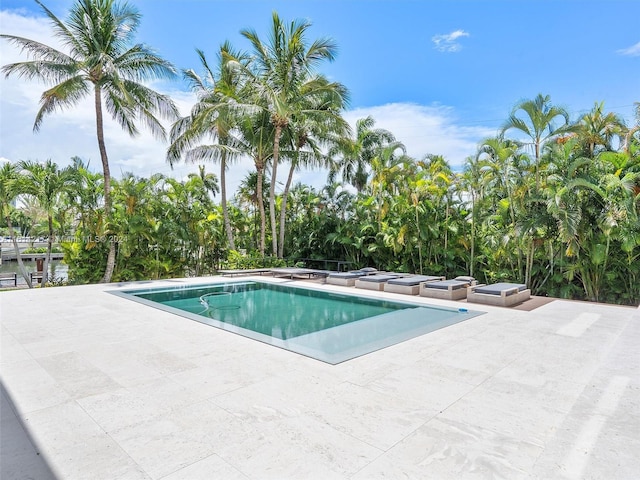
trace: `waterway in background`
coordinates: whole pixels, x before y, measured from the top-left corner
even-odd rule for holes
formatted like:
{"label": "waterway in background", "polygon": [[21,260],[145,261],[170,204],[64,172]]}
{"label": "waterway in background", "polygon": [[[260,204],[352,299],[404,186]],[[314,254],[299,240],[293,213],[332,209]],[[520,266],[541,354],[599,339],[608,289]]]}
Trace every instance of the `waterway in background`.
{"label": "waterway in background", "polygon": [[[63,280],[67,280],[68,276],[68,266],[60,260],[52,260],[49,265],[49,277]],[[0,266],[0,273],[9,273],[13,272],[17,273],[17,277],[18,285],[26,286],[26,282],[20,273],[17,261],[10,261],[4,260]],[[36,261],[23,261],[27,272],[36,272]],[[10,286],[8,282],[2,282],[2,287]]]}

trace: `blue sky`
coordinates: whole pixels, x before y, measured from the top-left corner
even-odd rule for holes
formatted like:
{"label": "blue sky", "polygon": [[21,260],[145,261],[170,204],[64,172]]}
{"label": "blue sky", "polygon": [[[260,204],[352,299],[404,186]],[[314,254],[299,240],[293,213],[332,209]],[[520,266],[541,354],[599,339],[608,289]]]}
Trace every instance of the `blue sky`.
{"label": "blue sky", "polygon": [[[195,47],[201,48],[213,59],[218,46],[227,39],[238,48],[248,48],[238,31],[250,27],[265,36],[274,9],[284,19],[304,18],[312,22],[309,38],[328,36],[336,41],[340,49],[336,62],[322,66],[322,72],[350,88],[351,104],[346,116],[351,121],[373,113],[379,127],[390,129],[408,147],[408,154],[418,158],[427,153],[442,154],[457,167],[483,137],[496,133],[516,101],[543,93],[571,112],[572,120],[599,101],[632,123],[634,102],[640,101],[640,33],[631,19],[640,17],[640,1],[634,0],[502,0],[498,1],[342,0],[306,1],[138,0],[132,2],[144,16],[136,40],[149,44],[179,68],[198,68]],[[52,158],[62,165],[73,154],[99,163],[90,111],[52,115],[46,119],[41,132],[34,136],[30,130],[43,86],[2,79],[0,156],[11,160]],[[107,132],[111,137],[110,157],[120,170],[145,175],[158,171],[171,173],[162,158],[166,146],[147,137],[131,142],[113,128]],[[0,16],[1,32],[47,39],[50,35],[35,2],[2,0]],[[173,95],[186,113],[192,99],[181,81],[155,87]],[[72,1],[68,0],[45,0],[45,4],[63,19]],[[325,180],[324,172],[302,172],[297,179],[320,186]],[[18,53],[2,41],[2,63],[19,59]],[[246,171],[239,166],[231,176],[232,190]],[[186,174],[187,166],[172,173],[178,176]]]}

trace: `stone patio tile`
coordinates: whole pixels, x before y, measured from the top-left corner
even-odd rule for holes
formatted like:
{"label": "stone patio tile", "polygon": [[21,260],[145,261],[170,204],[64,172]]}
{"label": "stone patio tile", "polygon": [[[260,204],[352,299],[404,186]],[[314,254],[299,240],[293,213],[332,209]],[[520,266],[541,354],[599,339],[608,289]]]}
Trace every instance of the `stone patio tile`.
{"label": "stone patio tile", "polygon": [[74,352],[70,352],[41,358],[38,361],[42,366],[64,391],[75,399],[119,389],[121,386],[110,377],[99,369],[90,363],[80,355]]}
{"label": "stone patio tile", "polygon": [[533,478],[545,479],[552,478],[575,480],[599,480],[603,479],[634,480],[638,479],[638,452],[640,452],[640,441],[637,436],[629,436],[609,431],[606,427],[600,431],[583,430],[584,426],[589,424],[589,418],[575,422],[571,425],[567,424],[553,441],[549,442],[531,470]]}
{"label": "stone patio tile", "polygon": [[562,423],[566,414],[551,408],[540,405],[533,409],[524,401],[524,396],[520,395],[510,398],[504,398],[499,392],[488,392],[477,388],[444,411],[439,418],[489,430],[508,437],[517,438],[528,443],[543,447],[548,439],[552,437]]}
{"label": "stone patio tile", "polygon": [[226,442],[237,443],[246,433],[245,426],[228,413],[207,401],[175,409],[109,432],[110,435],[131,458],[154,479],[166,476],[212,455]]}
{"label": "stone patio tile", "polygon": [[[95,345],[82,345],[77,348],[76,352],[123,387],[134,386],[164,375],[166,368],[159,368],[151,358],[161,352],[158,348],[140,340],[126,340],[121,342],[107,343]],[[187,368],[192,368],[192,365],[187,365]]]}
{"label": "stone patio tile", "polygon": [[4,363],[0,375],[0,379],[11,396],[15,399],[18,412],[22,414],[49,407],[69,401],[71,397],[51,375],[38,363],[34,359]]}
{"label": "stone patio tile", "polygon": [[439,352],[437,356],[432,358],[438,363],[458,368],[464,370],[468,370],[483,373],[489,375],[493,375],[523,354],[522,348],[517,345],[511,345],[508,343],[498,342],[480,341],[473,338],[468,338],[450,347]]}
{"label": "stone patio tile", "polygon": [[[444,410],[475,388],[475,386],[461,381],[454,375],[446,376],[436,373],[436,369],[422,368],[422,364],[395,371],[384,377],[369,383],[366,388],[399,398],[407,398],[439,411]],[[449,367],[449,371],[454,370]]]}
{"label": "stone patio tile", "polygon": [[45,458],[58,478],[65,479],[102,480],[106,478],[117,480],[145,480],[150,478],[138,464],[128,456],[112,438],[108,435],[73,401],[22,415],[23,422],[33,434],[34,439]]}
{"label": "stone patio tile", "polygon": [[155,378],[127,388],[122,388],[96,395],[86,397],[77,400],[82,407],[105,431],[109,432],[147,421],[157,416],[169,414],[173,411],[204,400],[207,395],[197,390],[187,388],[167,378]]}
{"label": "stone patio tile", "polygon": [[315,397],[306,412],[307,415],[330,425],[334,428],[382,450],[386,450],[434,416],[438,412],[435,407],[421,402],[409,396],[400,396],[377,392],[367,388],[345,382],[333,387],[327,387],[324,395]]}
{"label": "stone patio tile", "polygon": [[213,454],[205,458],[161,478],[161,480],[209,480],[213,479],[236,480],[249,480],[250,478],[242,473],[238,470],[222,459],[217,455]]}
{"label": "stone patio tile", "polygon": [[[327,468],[326,460],[331,459],[330,467],[326,472],[326,478],[348,478],[340,472],[353,473],[380,454],[378,450],[336,431],[329,426],[312,420],[292,421],[288,420],[249,422],[229,413],[210,402],[202,402],[152,419],[142,423],[113,432],[113,436],[127,452],[155,478],[160,478],[215,454],[249,478],[308,478],[305,473],[317,472],[319,468]],[[295,461],[303,458],[304,462]],[[354,451],[361,454],[352,455]]]}
{"label": "stone patio tile", "polygon": [[351,478],[355,480],[396,479],[400,478],[449,480],[467,479],[526,479],[541,451],[541,447],[522,440],[468,424],[438,417],[433,419],[408,436],[379,458],[368,465]]}
{"label": "stone patio tile", "polygon": [[2,328],[0,331],[0,365],[10,362],[18,362],[32,360],[31,356],[21,343],[6,329]]}
{"label": "stone patio tile", "polygon": [[[329,384],[322,379],[303,378],[301,374],[292,377],[269,380],[213,398],[213,402],[240,417],[259,422],[285,418],[306,417],[313,418],[329,425],[336,429],[381,449],[386,449],[437,413],[437,409],[414,399],[378,392],[345,382]],[[303,380],[304,388],[299,387]]]}
{"label": "stone patio tile", "polygon": [[347,434],[339,431],[323,421],[308,417],[288,417],[254,424],[255,429],[236,446],[228,444],[220,450],[220,456],[237,467],[250,478],[259,480],[310,479],[346,480],[381,454],[380,450]]}
{"label": "stone patio tile", "polygon": [[[239,418],[249,422],[262,422],[291,417],[306,415],[318,398],[326,398],[327,390],[335,388],[342,382],[338,379],[329,380],[324,377],[305,375],[299,372],[293,372],[288,375],[283,375],[266,379],[212,398],[212,402]],[[303,383],[304,388],[300,388]]]}
{"label": "stone patio tile", "polygon": [[495,376],[489,379],[473,392],[474,400],[496,404],[502,401],[528,408],[535,409],[541,407],[546,409],[563,413],[567,413],[572,410],[577,400],[583,393],[584,385],[576,383],[562,381],[541,377],[529,377],[524,372],[518,377],[518,370],[514,368],[512,364],[501,371]]}
{"label": "stone patio tile", "polygon": [[269,376],[264,365],[257,364],[253,365],[238,361],[235,358],[225,359],[220,358],[215,366],[210,366],[200,367],[183,372],[177,373],[170,376],[171,380],[201,395],[205,398],[213,397],[245,387],[252,384],[259,383]]}

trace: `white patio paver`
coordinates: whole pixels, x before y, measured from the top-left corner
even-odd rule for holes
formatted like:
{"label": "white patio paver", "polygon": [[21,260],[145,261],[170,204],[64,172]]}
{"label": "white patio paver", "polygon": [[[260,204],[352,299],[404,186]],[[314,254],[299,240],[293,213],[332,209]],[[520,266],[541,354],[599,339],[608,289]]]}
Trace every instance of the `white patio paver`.
{"label": "white patio paver", "polygon": [[[473,305],[487,314],[334,366],[108,294],[114,284],[0,292],[0,376],[2,387],[0,479],[81,479],[334,479],[599,478],[634,479],[640,467],[640,309],[557,300],[530,312]],[[426,303],[459,307],[455,302],[413,298]],[[365,293],[369,296],[408,299],[388,293]],[[340,291],[343,287],[318,285],[322,289]]]}

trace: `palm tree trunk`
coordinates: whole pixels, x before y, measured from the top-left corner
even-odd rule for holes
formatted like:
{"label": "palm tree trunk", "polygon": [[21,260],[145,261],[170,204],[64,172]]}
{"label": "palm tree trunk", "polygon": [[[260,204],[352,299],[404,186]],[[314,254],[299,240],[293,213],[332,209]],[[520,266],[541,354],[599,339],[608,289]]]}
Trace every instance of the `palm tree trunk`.
{"label": "palm tree trunk", "polygon": [[446,211],[445,220],[445,230],[444,247],[444,251],[448,251],[448,234],[449,214],[450,216],[449,207],[449,200],[447,197],[447,203],[445,211]]}
{"label": "palm tree trunk", "polygon": [[418,235],[417,242],[418,246],[419,260],[419,273],[422,274],[423,272],[422,246],[421,234],[418,211],[418,206],[416,203],[415,208],[415,214],[416,224]]}
{"label": "palm tree trunk", "polygon": [[256,191],[258,206],[260,217],[260,235],[259,250],[262,257],[264,257],[265,252],[266,234],[266,222],[262,188],[264,167],[262,166],[258,167],[256,164],[257,172],[257,180]]}
{"label": "palm tree trunk", "polygon": [[270,215],[272,234],[272,245],[273,255],[278,255],[278,244],[277,231],[275,207],[275,189],[277,177],[277,169],[279,158],[279,146],[282,127],[278,124],[276,127],[274,139],[273,160],[273,164],[271,177],[270,194],[269,198],[270,204]]}
{"label": "palm tree trunk", "polygon": [[221,169],[220,176],[221,198],[221,203],[223,214],[223,219],[228,242],[230,250],[235,250],[235,245],[229,217],[226,196],[226,153],[223,152],[221,156]]}
{"label": "palm tree trunk", "polygon": [[287,199],[297,162],[292,160],[289,172],[283,195],[281,206],[280,217],[280,224],[278,252],[278,257],[283,258],[284,243],[285,237],[286,210],[287,204]]}
{"label": "palm tree trunk", "polygon": [[33,288],[33,286],[29,275],[27,272],[21,257],[20,251],[17,242],[16,237],[14,233],[13,227],[9,214],[5,218],[10,236],[13,244],[19,271],[27,284],[29,288]]}
{"label": "palm tree trunk", "polygon": [[532,236],[531,240],[530,249],[527,250],[527,255],[525,269],[525,283],[529,288],[531,285],[532,271],[534,262],[535,250],[535,240]]}
{"label": "palm tree trunk", "polygon": [[475,253],[475,220],[476,214],[475,195],[472,194],[472,200],[471,233],[471,237],[470,260],[470,276],[473,277],[474,275]]}
{"label": "palm tree trunk", "polygon": [[540,184],[539,175],[539,170],[540,144],[540,140],[536,138],[535,143],[535,175],[536,189],[536,193],[539,189]]}
{"label": "palm tree trunk", "polygon": [[47,252],[45,258],[43,269],[43,274],[41,282],[41,288],[45,287],[48,280],[48,272],[51,255],[52,247],[53,229],[53,225],[52,216],[48,214],[48,233]]}
{"label": "palm tree trunk", "polygon": [[[104,133],[102,109],[101,94],[101,90],[99,86],[95,84],[94,91],[94,102],[96,114],[96,128],[98,144],[100,153],[103,170],[104,184],[104,210],[105,218],[107,221],[111,213],[111,198],[110,194],[111,188],[111,181],[109,163],[104,138]],[[110,283],[115,265],[115,243],[110,240],[106,267],[101,283]]]}

